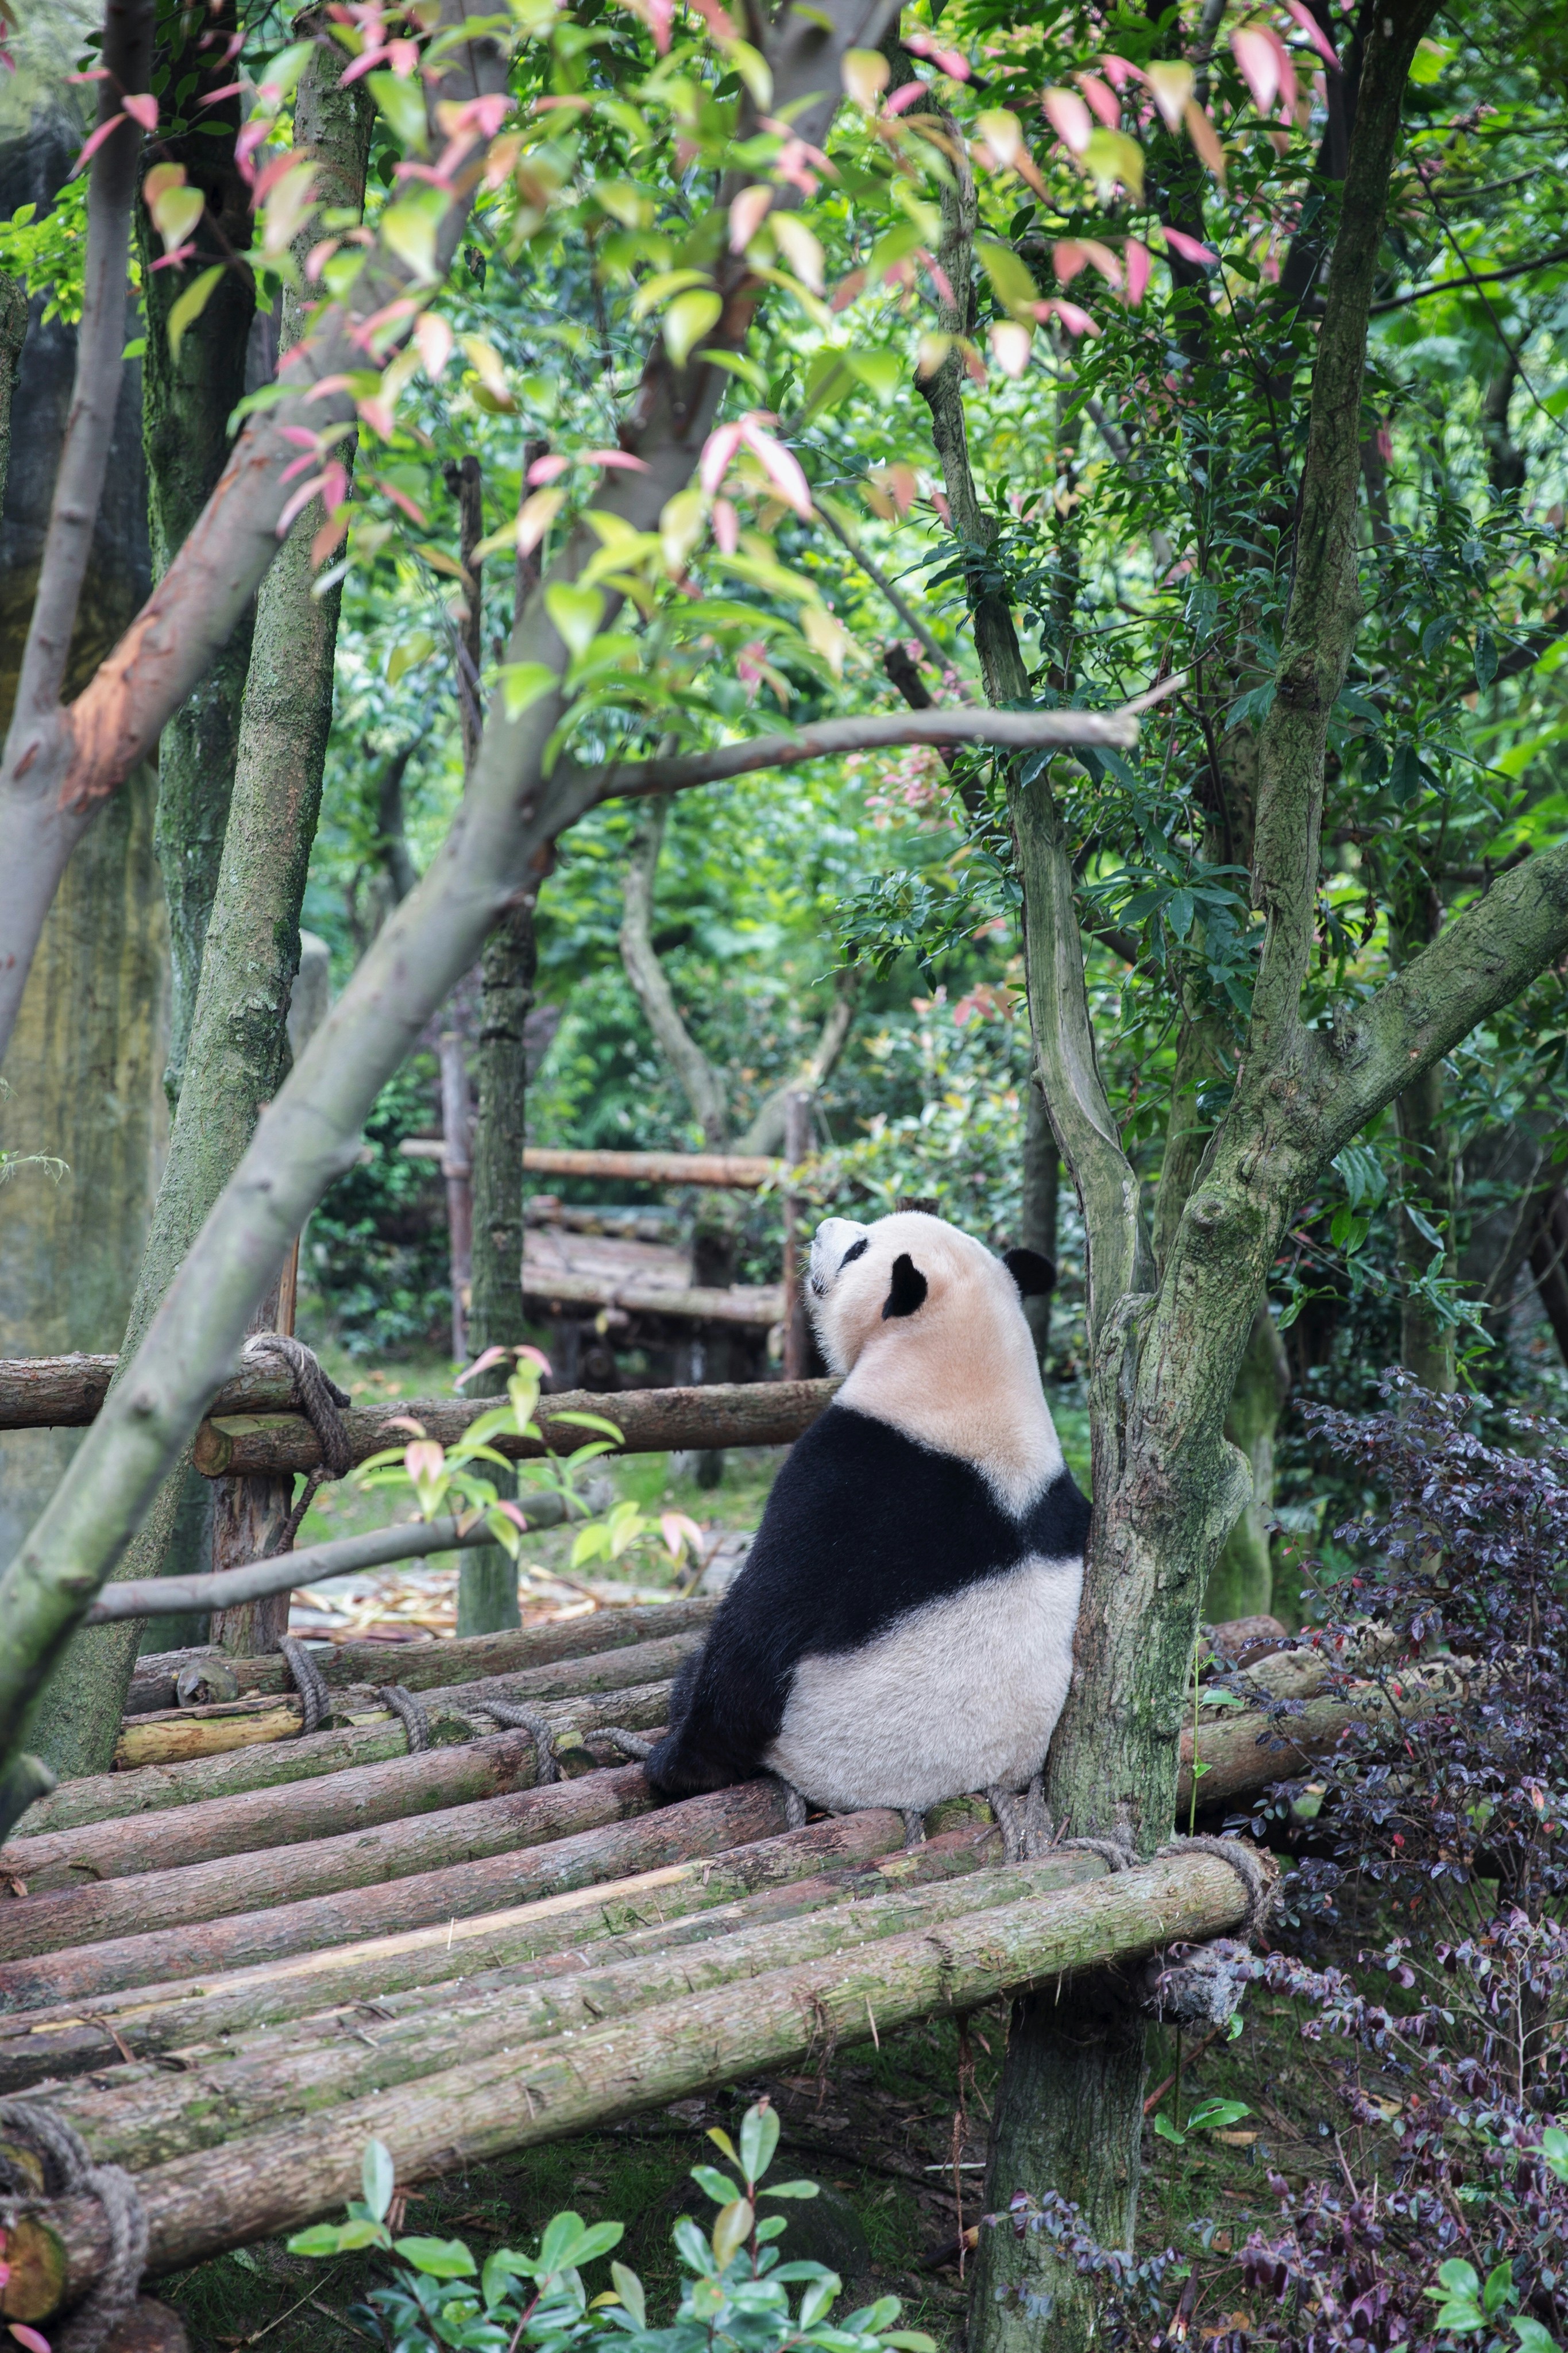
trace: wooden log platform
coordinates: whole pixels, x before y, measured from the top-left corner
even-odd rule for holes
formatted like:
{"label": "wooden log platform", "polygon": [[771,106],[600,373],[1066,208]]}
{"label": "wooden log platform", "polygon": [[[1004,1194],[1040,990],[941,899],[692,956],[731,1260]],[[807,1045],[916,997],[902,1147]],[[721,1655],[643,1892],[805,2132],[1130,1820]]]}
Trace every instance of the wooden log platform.
{"label": "wooden log platform", "polygon": [[[670,1672],[708,1623],[708,1606],[679,1602],[514,1634],[389,1652],[363,1644],[322,1662],[351,1720],[366,1691],[363,1672],[418,1672],[437,1746],[410,1756],[404,1724],[387,1716],[64,1785],[35,1808],[1,1853],[0,2093],[45,2100],[80,2131],[96,2159],[131,2168],[149,2218],[153,2274],[338,2210],[355,2190],[365,2140],[384,2139],[403,2185],[788,2063],[827,2036],[847,2040],[1239,1926],[1246,1905],[1240,1875],[1209,1852],[1177,1852],[1121,1873],[1075,1850],[1010,1866],[982,1799],[934,1810],[925,1843],[908,1849],[900,1817],[879,1810],[786,1829],[784,1793],[771,1778],[658,1807],[641,1770],[597,1736],[610,1724],[651,1730],[668,1719]],[[1198,1797],[1226,1805],[1300,1767],[1380,1711],[1396,1722],[1453,1704],[1464,1670],[1448,1662],[1389,1674],[1342,1695],[1322,1692],[1323,1661],[1306,1652],[1263,1660],[1258,1683],[1301,1706],[1284,1720],[1236,1710],[1197,1726]],[[37,2323],[79,2297],[107,2253],[94,2200],[37,2200],[9,2229],[0,2314]],[[237,1707],[133,1714],[127,1732],[297,1716],[273,1662],[255,1661]],[[541,1788],[531,1733],[493,1730],[479,1711],[485,1693],[528,1695],[545,1716],[569,1778]],[[180,1661],[144,1662],[145,1699],[166,1698]],[[1194,1788],[1192,1727],[1184,1740],[1182,1816]]]}

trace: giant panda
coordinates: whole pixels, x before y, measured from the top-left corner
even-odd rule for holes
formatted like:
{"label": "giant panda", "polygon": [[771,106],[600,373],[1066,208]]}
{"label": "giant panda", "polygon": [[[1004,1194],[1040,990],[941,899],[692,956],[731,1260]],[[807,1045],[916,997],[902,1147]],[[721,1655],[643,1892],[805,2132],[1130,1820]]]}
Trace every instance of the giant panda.
{"label": "giant panda", "polygon": [[1020,1299],[1050,1289],[1055,1271],[1035,1252],[1011,1251],[1004,1261],[939,1217],[907,1210],[865,1225],[833,1217],[819,1226],[811,1249],[808,1301],[824,1356],[845,1381],[828,1408],[795,1444],[778,1475],[746,1565],[722,1600],[704,1646],[687,1662],[673,1690],[669,1729],[647,1760],[649,1780],[667,1798],[712,1789],[765,1769],[778,1774],[813,1805],[837,1811],[887,1806],[912,1814],[964,1791],[1025,1788],[1038,1773],[1068,1692],[1089,1509],[1063,1461]]}

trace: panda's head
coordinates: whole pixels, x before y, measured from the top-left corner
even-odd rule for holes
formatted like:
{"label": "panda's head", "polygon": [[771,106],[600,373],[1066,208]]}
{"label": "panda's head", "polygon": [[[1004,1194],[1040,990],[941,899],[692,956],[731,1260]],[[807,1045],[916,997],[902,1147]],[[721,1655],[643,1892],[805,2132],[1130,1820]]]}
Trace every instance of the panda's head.
{"label": "panda's head", "polygon": [[974,1239],[936,1216],[905,1210],[867,1225],[831,1218],[818,1228],[812,1245],[807,1292],[810,1312],[825,1359],[846,1381],[842,1402],[900,1427],[921,1441],[975,1461],[1012,1499],[1060,1469],[1060,1453],[1041,1388],[1034,1342],[1023,1312],[1022,1298],[1050,1292],[1056,1277],[1050,1262],[1031,1250],[1013,1250],[1001,1260]]}

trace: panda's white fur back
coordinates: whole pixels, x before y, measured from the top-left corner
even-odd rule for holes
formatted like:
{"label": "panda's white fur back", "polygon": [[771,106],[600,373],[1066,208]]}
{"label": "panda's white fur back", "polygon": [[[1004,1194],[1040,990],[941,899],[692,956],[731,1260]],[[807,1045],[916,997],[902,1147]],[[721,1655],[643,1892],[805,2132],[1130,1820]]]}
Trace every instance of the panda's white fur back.
{"label": "panda's white fur back", "polygon": [[703,1653],[676,1687],[669,1734],[648,1762],[655,1785],[672,1793],[714,1786],[760,1766],[779,1772],[814,1803],[839,1810],[881,1805],[918,1810],[973,1789],[1024,1787],[1041,1767],[1070,1683],[1089,1508],[1066,1471],[1019,1296],[1029,1271],[1015,1252],[1008,1264],[940,1219],[907,1211],[866,1226],[828,1219],[813,1240],[808,1299],[825,1356],[845,1378],[834,1405],[796,1446],[780,1473],[746,1567],[728,1593]]}

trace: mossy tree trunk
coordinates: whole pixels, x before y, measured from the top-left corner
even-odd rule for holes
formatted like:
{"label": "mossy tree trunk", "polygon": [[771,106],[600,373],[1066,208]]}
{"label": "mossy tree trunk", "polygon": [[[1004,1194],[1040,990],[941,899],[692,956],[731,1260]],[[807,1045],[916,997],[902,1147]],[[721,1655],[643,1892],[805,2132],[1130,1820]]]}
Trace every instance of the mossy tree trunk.
{"label": "mossy tree trunk", "polygon": [[[1401,1159],[1402,1198],[1396,1222],[1401,1292],[1401,1362],[1426,1388],[1447,1395],[1458,1387],[1456,1325],[1442,1314],[1434,1287],[1452,1268],[1457,1184],[1456,1156],[1447,1116],[1442,1064],[1436,1063],[1418,1073],[1395,1099],[1393,1108]],[[1402,965],[1418,955],[1436,935],[1441,920],[1436,892],[1421,879],[1394,903],[1394,943]]]}
{"label": "mossy tree trunk", "polygon": [[1224,1430],[1225,1437],[1247,1460],[1251,1494],[1226,1540],[1219,1560],[1209,1577],[1204,1606],[1205,1620],[1211,1623],[1272,1611],[1273,1566],[1269,1527],[1272,1516],[1275,1438],[1291,1381],[1285,1349],[1265,1298],[1259,1303],[1238,1371]]}
{"label": "mossy tree trunk", "polygon": [[[330,721],[338,596],[314,597],[310,545],[321,522],[314,502],[298,520],[261,586],[242,711],[234,786],[167,1166],[160,1186],[121,1356],[127,1366],[204,1220],[245,1155],[261,1107],[276,1094],[288,1069],[287,1014],[299,954],[299,919],[319,808]],[[101,1772],[110,1761],[141,1630],[133,1621],[79,1634],[68,1647],[41,1703],[37,1750],[58,1774]],[[335,53],[318,49],[300,85],[295,139],[317,151],[331,203],[357,206],[363,201],[370,114],[363,83],[345,90],[336,80]],[[123,1576],[155,1576],[165,1557],[183,1493],[184,1469],[169,1477],[119,1567]],[[299,334],[298,312],[285,303],[284,343]]]}
{"label": "mossy tree trunk", "polygon": [[[146,345],[142,387],[153,577],[161,577],[212,494],[229,456],[228,421],[245,390],[247,342],[255,307],[254,280],[244,266],[227,269],[174,353],[166,322],[190,275],[155,268],[164,247],[143,206],[137,205],[136,226],[142,262]],[[160,744],[157,847],[169,911],[172,983],[169,1058],[165,1082],[172,1113],[177,1101],[195,1007],[205,939],[216,884],[237,751],[240,709],[255,617],[249,609],[195,693],[165,727]],[[250,244],[250,195],[234,163],[239,121],[238,97],[202,107],[201,92],[231,78],[223,61],[236,16],[235,0],[223,0],[216,17],[203,16],[213,45],[197,53],[184,20],[171,16],[157,45],[157,63],[176,80],[196,78],[190,102],[200,128],[159,151],[185,168],[188,185],[201,190],[206,207],[194,234],[193,271],[226,259]]]}

